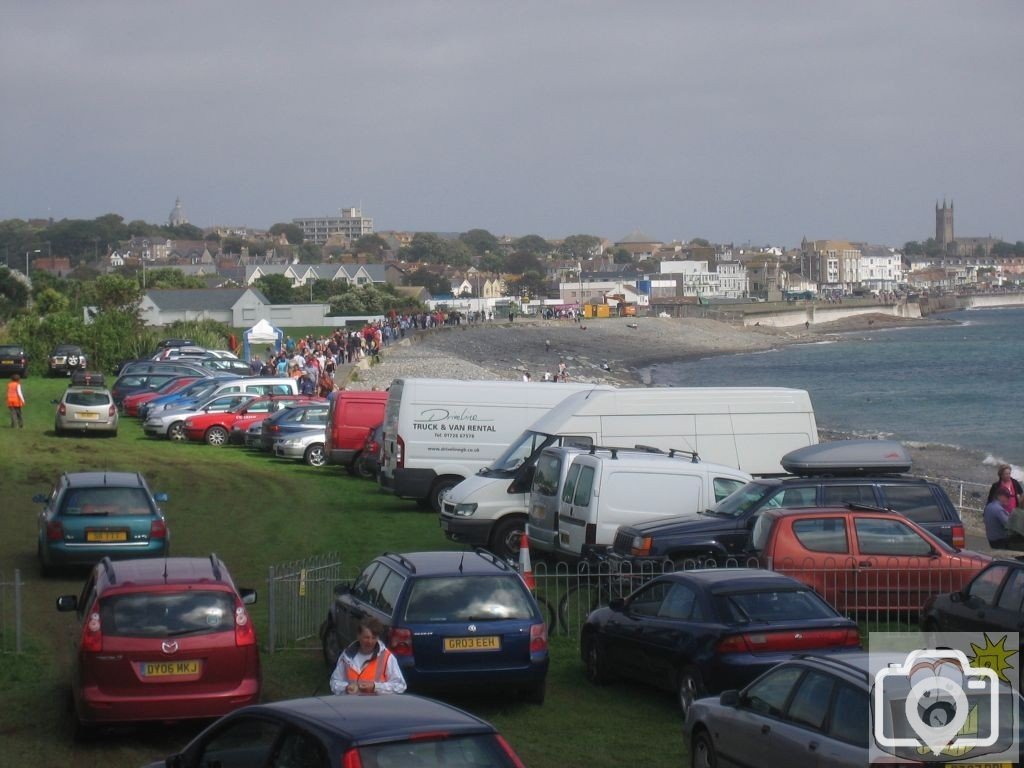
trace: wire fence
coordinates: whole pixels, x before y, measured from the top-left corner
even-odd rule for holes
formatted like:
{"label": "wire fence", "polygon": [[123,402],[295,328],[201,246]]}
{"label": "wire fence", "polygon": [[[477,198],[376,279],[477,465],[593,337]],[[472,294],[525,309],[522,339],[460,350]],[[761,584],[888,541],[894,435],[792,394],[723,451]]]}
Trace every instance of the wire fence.
{"label": "wire fence", "polygon": [[268,621],[267,650],[272,653],[284,649],[303,649],[320,648],[319,629],[334,598],[334,587],[343,580],[342,561],[336,552],[271,566],[268,570]]}
{"label": "wire fence", "polygon": [[22,643],[23,627],[23,604],[22,599],[24,583],[21,579],[20,570],[15,569],[10,579],[0,576],[0,653],[21,653],[23,649]]}

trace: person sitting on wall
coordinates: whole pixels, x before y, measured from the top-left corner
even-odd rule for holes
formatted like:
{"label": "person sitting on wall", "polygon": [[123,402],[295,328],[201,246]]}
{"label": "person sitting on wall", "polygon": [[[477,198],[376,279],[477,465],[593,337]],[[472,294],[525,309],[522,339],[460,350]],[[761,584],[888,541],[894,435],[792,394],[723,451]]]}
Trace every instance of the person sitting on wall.
{"label": "person sitting on wall", "polygon": [[1011,526],[1011,494],[1007,489],[1002,487],[996,490],[994,499],[985,506],[983,517],[987,538],[991,548],[1018,551],[1024,551],[1024,536],[1014,532]]}

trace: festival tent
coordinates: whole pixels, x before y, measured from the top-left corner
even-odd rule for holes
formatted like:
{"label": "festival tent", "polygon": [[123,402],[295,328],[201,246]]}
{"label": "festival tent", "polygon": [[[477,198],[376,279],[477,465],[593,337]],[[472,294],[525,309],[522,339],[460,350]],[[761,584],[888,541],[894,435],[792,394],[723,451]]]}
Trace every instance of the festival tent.
{"label": "festival tent", "polygon": [[249,361],[253,353],[258,354],[265,346],[272,346],[278,352],[282,347],[284,336],[283,330],[273,326],[267,319],[262,319],[243,333],[243,359]]}

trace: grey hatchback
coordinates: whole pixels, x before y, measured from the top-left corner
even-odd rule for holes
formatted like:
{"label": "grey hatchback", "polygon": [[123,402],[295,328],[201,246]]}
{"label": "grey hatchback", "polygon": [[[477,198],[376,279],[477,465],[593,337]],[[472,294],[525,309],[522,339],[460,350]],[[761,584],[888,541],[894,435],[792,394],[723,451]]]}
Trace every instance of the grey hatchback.
{"label": "grey hatchback", "polygon": [[109,390],[101,387],[70,386],[55,403],[58,407],[55,416],[54,431],[59,436],[71,432],[101,432],[111,436],[116,436],[118,430],[119,416],[117,407]]}

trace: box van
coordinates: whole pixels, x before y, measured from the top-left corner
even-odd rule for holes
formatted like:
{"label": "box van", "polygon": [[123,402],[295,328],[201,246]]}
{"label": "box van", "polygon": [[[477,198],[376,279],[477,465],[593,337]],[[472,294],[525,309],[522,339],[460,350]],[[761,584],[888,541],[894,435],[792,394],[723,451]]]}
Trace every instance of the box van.
{"label": "box van", "polygon": [[578,559],[589,546],[611,546],[619,526],[666,518],[678,519],[696,516],[751,480],[751,475],[733,468],[694,460],[694,455],[660,455],[612,451],[607,455],[586,453],[573,456],[560,493],[555,552]]}
{"label": "box van", "polygon": [[345,466],[350,472],[354,472],[355,463],[364,447],[368,434],[383,421],[388,395],[387,391],[364,391],[346,390],[338,393],[331,398],[327,416],[327,425],[325,439],[325,451],[328,463]]}
{"label": "box van", "polygon": [[390,387],[385,411],[383,461],[379,478],[380,488],[403,498],[414,499],[422,506],[440,512],[443,493],[493,462],[522,431],[567,397],[592,391],[599,385],[579,383],[444,380],[440,379],[396,379]]}
{"label": "box van", "polygon": [[694,451],[705,461],[732,467],[760,476],[784,474],[779,458],[792,449],[818,443],[814,412],[807,391],[782,388],[648,388],[602,389],[570,395],[524,432],[485,471],[464,481],[447,494],[441,513],[441,526],[449,539],[485,546],[504,558],[517,552],[519,538],[525,527],[534,466],[542,450],[548,446],[581,445],[649,446],[665,450],[676,448]]}

